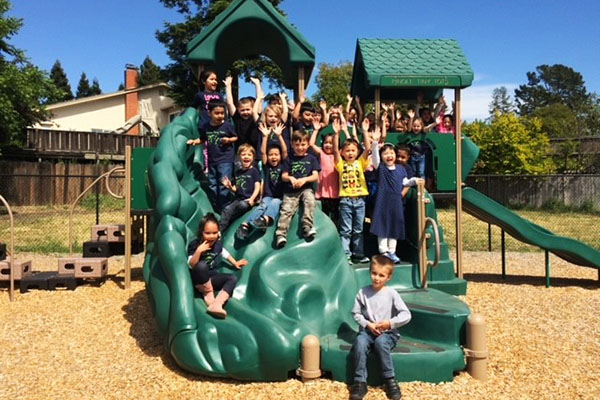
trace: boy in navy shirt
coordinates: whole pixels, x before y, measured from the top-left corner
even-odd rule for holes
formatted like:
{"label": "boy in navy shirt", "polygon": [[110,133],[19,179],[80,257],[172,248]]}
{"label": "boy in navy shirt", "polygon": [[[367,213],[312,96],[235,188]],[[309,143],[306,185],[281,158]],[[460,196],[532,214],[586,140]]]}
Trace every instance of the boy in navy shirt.
{"label": "boy in navy shirt", "polygon": [[221,211],[227,203],[229,198],[229,190],[224,186],[223,182],[226,177],[229,182],[232,178],[235,155],[234,148],[234,143],[238,140],[233,125],[225,120],[225,103],[221,101],[210,101],[208,105],[210,120],[203,125],[199,133],[199,139],[192,140],[188,140],[187,144],[194,145],[203,144],[207,147],[208,159],[208,175],[209,187],[213,196],[215,209]]}
{"label": "boy in navy shirt", "polygon": [[313,216],[316,205],[315,196],[312,183],[318,181],[318,173],[320,169],[318,159],[312,154],[308,153],[309,143],[309,134],[299,131],[295,131],[292,135],[292,143],[293,155],[290,155],[284,162],[282,166],[282,180],[287,183],[284,187],[284,195],[279,218],[276,234],[276,247],[281,248],[287,244],[287,234],[291,220],[298,208],[299,202],[302,201],[304,209],[301,225],[305,239],[311,240],[315,237],[317,232],[313,225]]}
{"label": "boy in navy shirt", "polygon": [[235,184],[224,177],[224,185],[235,194],[235,199],[223,209],[221,216],[220,227],[222,231],[226,230],[234,219],[240,216],[254,206],[260,193],[261,183],[261,179],[260,172],[253,165],[256,153],[253,147],[246,143],[241,145],[238,151],[238,156],[241,166],[235,173]]}

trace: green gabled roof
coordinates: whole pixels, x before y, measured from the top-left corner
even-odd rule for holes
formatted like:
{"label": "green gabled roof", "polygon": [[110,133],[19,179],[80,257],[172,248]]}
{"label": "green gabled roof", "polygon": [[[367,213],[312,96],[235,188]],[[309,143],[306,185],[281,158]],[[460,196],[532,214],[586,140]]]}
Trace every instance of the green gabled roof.
{"label": "green gabled roof", "polygon": [[373,88],[378,87],[382,88],[382,97],[392,98],[398,95],[397,99],[412,98],[412,94],[420,90],[426,93],[426,97],[432,97],[443,88],[464,88],[470,86],[473,80],[473,72],[461,48],[455,40],[437,39],[359,39],[357,43],[353,74],[352,93],[368,98],[373,97]]}
{"label": "green gabled roof", "polygon": [[299,66],[305,67],[305,81],[307,85],[315,63],[315,49],[267,0],[234,0],[229,7],[219,14],[211,24],[203,29],[187,46],[187,60],[193,63],[213,66],[221,75],[235,61],[239,59],[261,55],[267,56],[280,66],[284,74],[284,80],[287,87],[295,87],[297,83]]}

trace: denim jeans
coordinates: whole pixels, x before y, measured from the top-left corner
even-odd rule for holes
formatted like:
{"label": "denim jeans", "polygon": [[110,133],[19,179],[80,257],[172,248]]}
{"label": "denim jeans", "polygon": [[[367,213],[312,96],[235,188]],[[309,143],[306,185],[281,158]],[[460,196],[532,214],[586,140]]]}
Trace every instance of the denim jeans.
{"label": "denim jeans", "polygon": [[264,197],[258,206],[254,208],[250,214],[247,219],[248,223],[254,221],[262,216],[266,216],[270,217],[272,221],[276,221],[278,216],[282,200],[278,198]]}
{"label": "denim jeans", "polygon": [[426,159],[425,154],[421,154],[423,155],[413,155],[410,160],[411,167],[413,168],[416,177],[426,178],[425,177],[425,163]]}
{"label": "denim jeans", "polygon": [[339,210],[340,214],[339,224],[339,228],[342,245],[346,255],[363,256],[363,236],[362,234],[365,215],[365,201],[364,197],[342,197],[340,200]]}
{"label": "denim jeans", "polygon": [[223,232],[228,228],[235,219],[242,215],[251,208],[251,207],[248,201],[244,199],[236,199],[224,208],[221,214],[220,226],[220,230]]}
{"label": "denim jeans", "polygon": [[212,193],[215,202],[214,205],[216,210],[220,212],[229,201],[230,191],[222,184],[222,178],[227,177],[231,182],[233,179],[233,163],[223,163],[214,165],[209,164],[208,171],[208,175],[209,187]]}
{"label": "denim jeans", "polygon": [[400,337],[399,333],[394,330],[387,331],[376,337],[366,329],[360,331],[355,340],[352,347],[352,356],[354,368],[354,382],[367,382],[367,356],[373,349],[380,360],[382,376],[384,379],[395,378],[395,373],[391,353]]}

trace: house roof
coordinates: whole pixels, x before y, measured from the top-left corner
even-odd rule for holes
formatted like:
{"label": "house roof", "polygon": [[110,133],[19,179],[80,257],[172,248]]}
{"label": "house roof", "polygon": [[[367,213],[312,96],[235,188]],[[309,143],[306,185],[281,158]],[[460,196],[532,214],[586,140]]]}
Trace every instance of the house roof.
{"label": "house roof", "polygon": [[47,105],[45,108],[50,111],[66,107],[98,101],[115,97],[122,96],[129,93],[140,92],[162,87],[162,88],[169,89],[169,84],[162,82],[157,83],[149,85],[142,86],[134,89],[123,90],[115,92],[91,96],[57,103]]}
{"label": "house roof", "polygon": [[427,99],[437,98],[442,88],[464,88],[470,86],[473,80],[473,71],[457,41],[449,39],[360,39],[357,41],[353,73],[352,94],[362,96],[366,100],[374,98],[374,87],[381,87],[382,99],[416,99],[416,92],[422,91]]}
{"label": "house roof", "polygon": [[284,82],[286,86],[292,88],[297,85],[298,73],[298,67],[303,66],[305,70],[305,80],[306,86],[315,63],[315,49],[267,0],[234,0],[231,5],[217,16],[213,22],[202,30],[187,46],[187,60],[193,63],[208,65],[216,69],[218,74],[223,75],[233,62],[240,59],[251,58],[261,55],[265,55],[279,65],[284,75]]}

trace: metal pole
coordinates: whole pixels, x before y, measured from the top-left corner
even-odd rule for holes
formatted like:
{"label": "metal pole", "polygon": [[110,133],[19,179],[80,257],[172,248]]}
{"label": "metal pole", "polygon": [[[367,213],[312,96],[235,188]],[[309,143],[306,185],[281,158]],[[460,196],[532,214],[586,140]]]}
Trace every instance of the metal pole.
{"label": "metal pole", "polygon": [[462,194],[462,144],[461,121],[461,93],[459,88],[454,90],[455,98],[455,121],[456,143],[456,254],[457,276],[461,280],[463,276],[462,267]]}
{"label": "metal pole", "polygon": [[505,245],[505,232],[503,229],[501,232],[501,246],[502,266],[502,279],[505,280],[506,278],[506,264]]}
{"label": "metal pole", "polygon": [[550,286],[550,260],[549,253],[546,249],[545,254],[545,265],[546,283],[546,287],[549,288]]}
{"label": "metal pole", "polygon": [[131,257],[132,231],[131,226],[132,222],[131,217],[131,160],[132,150],[131,146],[126,146],[125,151],[125,266],[125,283],[124,285],[127,290],[130,286],[131,276]]}
{"label": "metal pole", "polygon": [[[95,186],[96,208],[96,225],[100,224],[99,220],[100,208],[100,189],[99,184]],[[99,161],[97,158],[96,165],[96,175],[98,178],[101,174],[100,173],[100,168]]]}
{"label": "metal pole", "polygon": [[492,231],[491,224],[488,223],[488,252],[491,252],[492,250]]}

